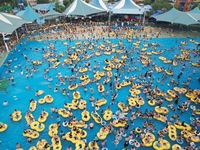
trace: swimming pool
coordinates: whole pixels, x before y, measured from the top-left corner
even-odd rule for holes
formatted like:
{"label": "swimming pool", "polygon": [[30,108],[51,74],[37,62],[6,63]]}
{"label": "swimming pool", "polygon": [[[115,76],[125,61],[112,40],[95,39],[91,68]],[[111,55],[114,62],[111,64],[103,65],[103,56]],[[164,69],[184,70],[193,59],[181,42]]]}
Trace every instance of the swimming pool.
{"label": "swimming pool", "polygon": [[[27,41],[26,39],[16,46],[16,50],[13,50],[9,55],[6,61],[13,60],[10,66],[5,66],[1,67],[1,76],[9,77],[13,76],[15,84],[8,87],[7,92],[1,92],[0,95],[1,103],[8,100],[8,105],[6,106],[0,105],[0,114],[1,122],[8,124],[8,129],[0,134],[0,141],[1,139],[0,149],[14,149],[17,142],[21,144],[22,149],[28,149],[37,143],[39,139],[45,139],[51,144],[51,138],[48,134],[48,128],[50,124],[57,122],[57,116],[59,116],[62,122],[65,120],[69,121],[69,118],[64,118],[55,113],[51,113],[50,109],[53,107],[56,108],[63,108],[65,102],[69,103],[73,100],[72,91],[70,91],[70,97],[62,95],[61,91],[55,92],[53,91],[57,82],[60,88],[66,88],[68,92],[69,81],[66,81],[65,85],[60,84],[57,76],[60,74],[70,76],[75,73],[71,71],[73,65],[66,65],[63,68],[61,63],[57,68],[52,68],[47,75],[49,77],[53,77],[52,81],[45,80],[43,72],[48,66],[47,59],[43,59],[42,50],[49,51],[49,47],[50,43],[53,43],[56,49],[54,53],[59,54],[64,52],[64,56],[60,57],[59,60],[62,63],[67,57],[67,53],[68,47],[62,43],[67,42],[72,52],[76,50],[80,53],[80,49],[86,47],[87,51],[86,55],[92,54],[93,51],[83,44],[86,41],[40,41]],[[126,66],[125,66],[117,72],[117,68],[112,70],[113,76],[111,80],[114,84],[114,75],[116,72],[120,79],[120,83],[125,80],[125,76],[130,77],[134,75],[137,77],[133,82],[139,84],[139,74],[143,73],[144,75],[148,70],[153,71],[152,75],[154,79],[152,86],[153,89],[157,86],[166,93],[168,89],[173,89],[173,87],[170,83],[170,76],[167,75],[164,84],[157,82],[158,78],[162,79],[163,72],[159,73],[152,70],[152,65],[153,63],[166,69],[171,67],[174,73],[173,77],[177,82],[177,77],[185,62],[185,68],[180,79],[180,86],[178,87],[182,87],[181,82],[186,81],[188,76],[192,77],[189,87],[193,89],[200,87],[200,83],[196,81],[199,76],[200,71],[197,67],[193,67],[189,61],[179,62],[177,66],[173,66],[172,64],[164,64],[159,58],[159,56],[164,56],[168,60],[173,59],[175,55],[181,55],[180,46],[182,41],[187,40],[187,44],[182,46],[183,49],[190,48],[191,50],[196,48],[196,45],[187,39],[179,38],[161,38],[157,39],[151,39],[147,41],[141,40],[138,48],[133,44],[139,41],[133,38],[130,42],[126,39],[122,40],[123,45],[120,45],[120,39],[109,39],[110,42],[102,40],[96,41],[90,41],[97,46],[93,48],[95,53],[98,49],[98,46],[103,43],[107,47],[111,47],[112,44],[118,44],[115,50],[123,50],[123,53],[118,52],[114,52],[109,55],[103,53],[99,56],[94,55],[87,59],[78,62],[76,67],[84,67],[86,62],[90,61],[90,68],[92,69],[86,72],[90,79],[94,77],[94,65],[98,66],[96,70],[103,71],[105,64],[104,59],[112,60],[110,59],[114,56],[118,56],[119,60],[127,50],[128,59],[126,59]],[[44,123],[46,127],[44,131],[40,133],[40,137],[34,140],[30,143],[27,142],[27,138],[23,136],[23,129],[31,129],[27,125],[24,117],[29,109],[30,99],[38,100],[48,94],[50,94],[54,98],[54,102],[50,104],[37,105],[37,109],[32,113],[36,121],[43,109],[49,113],[49,116],[46,122]],[[109,105],[113,113],[118,111],[117,102],[123,102],[128,106],[127,96],[130,95],[129,90],[131,86],[126,86],[117,91],[113,89],[113,93],[118,93],[117,98],[112,106],[111,101],[112,92],[110,91],[108,95],[103,96],[98,90],[96,83],[90,83],[86,86],[88,91],[84,93],[84,87],[78,87],[77,89],[81,94],[82,98],[87,101],[87,110],[90,112],[96,110],[89,101],[91,94],[89,89],[91,86],[94,90],[94,94],[95,100],[105,97],[107,99],[107,103],[100,107],[99,114],[103,108],[105,110]],[[153,54],[149,54],[147,58],[151,58],[151,65],[143,68],[141,63],[138,59],[141,54],[141,49],[144,48],[143,44],[149,44],[151,43],[158,43],[162,45],[152,46],[148,45],[146,52],[163,50],[163,53],[158,55]],[[110,149],[123,149],[124,143],[124,137],[116,147],[114,144],[116,134],[113,132],[107,135],[107,148]],[[22,55],[23,52],[31,61],[35,60],[44,61],[42,65],[38,65],[35,73],[33,73],[33,77],[30,77],[30,72],[28,78],[26,78],[26,74],[25,65],[30,69],[32,68],[32,62],[25,59]],[[95,136],[101,127],[101,125],[95,123],[92,117],[89,122],[93,122],[96,124],[92,130],[85,129],[88,134],[86,139],[88,143],[95,138]],[[23,119],[18,122],[13,122],[9,116],[16,109],[22,112]],[[142,128],[142,124],[146,119],[141,118],[137,118],[127,131],[127,135],[132,129],[138,127]],[[191,109],[182,114],[180,114],[180,120],[189,123],[190,121],[190,117],[192,112]],[[157,141],[157,131],[163,128],[167,125],[157,120],[152,119],[156,127],[155,135]],[[141,89],[140,90],[145,103],[140,109],[144,113],[145,109],[154,110],[154,107],[149,106],[145,97]],[[61,140],[63,148],[65,150],[68,146],[72,146],[74,150],[74,144],[65,140]],[[77,120],[81,120],[81,114],[82,110],[78,109],[72,111]],[[70,128],[61,126],[59,129],[59,136],[61,131],[65,133],[69,132]],[[186,96],[180,95],[179,105],[180,104],[187,100]],[[44,90],[44,94],[40,96],[35,96],[36,90]],[[191,55],[192,62],[197,62],[200,57]],[[166,134],[164,139],[169,140],[171,145],[177,143],[170,140],[167,134]],[[129,71],[128,64],[132,67],[136,67],[136,70]],[[169,108],[168,119],[174,114]],[[70,83],[80,83],[80,79],[75,79]],[[110,84],[105,85],[105,90],[110,90]],[[164,100],[163,106],[167,107],[168,101]],[[102,77],[102,79],[96,82],[102,83],[106,77]],[[12,71],[6,75],[6,71],[10,69]],[[31,88],[27,91],[26,89],[27,84]],[[152,147],[146,148],[144,147],[140,149],[153,149]],[[133,107],[132,111],[136,111],[138,108]],[[195,41],[200,42],[200,38],[196,38]],[[141,143],[141,139],[137,137],[136,139]],[[52,89],[48,88],[49,83],[52,87]],[[191,105],[199,106],[192,102]],[[21,68],[17,67],[20,62]],[[82,52],[79,57],[83,56]],[[180,133],[180,129],[176,132]],[[186,142],[182,145],[186,146]],[[82,73],[79,73],[79,78]],[[127,116],[130,117],[130,112]],[[99,147],[101,145],[99,140]],[[81,42],[78,44],[75,42]],[[133,60],[131,63],[131,57]]]}

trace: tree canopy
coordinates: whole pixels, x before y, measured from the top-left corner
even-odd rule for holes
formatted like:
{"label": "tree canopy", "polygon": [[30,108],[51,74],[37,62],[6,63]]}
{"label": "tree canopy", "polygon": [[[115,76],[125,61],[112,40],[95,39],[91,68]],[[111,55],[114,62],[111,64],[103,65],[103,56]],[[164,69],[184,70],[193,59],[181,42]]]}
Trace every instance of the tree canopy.
{"label": "tree canopy", "polygon": [[38,5],[39,4],[48,3],[51,1],[47,0],[37,0]]}
{"label": "tree canopy", "polygon": [[170,10],[173,6],[167,1],[169,0],[155,0],[153,4],[152,5],[153,10],[164,10],[162,9],[166,10]]}

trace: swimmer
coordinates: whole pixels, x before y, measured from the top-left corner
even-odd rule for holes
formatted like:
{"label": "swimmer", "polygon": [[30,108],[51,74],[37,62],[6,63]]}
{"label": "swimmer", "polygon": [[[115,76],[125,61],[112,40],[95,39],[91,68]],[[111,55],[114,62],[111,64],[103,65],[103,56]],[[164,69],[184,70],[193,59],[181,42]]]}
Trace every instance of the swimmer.
{"label": "swimmer", "polygon": [[29,86],[27,84],[26,86],[26,90],[29,90]]}
{"label": "swimmer", "polygon": [[93,129],[94,125],[95,124],[91,122],[89,125],[89,129]]}
{"label": "swimmer", "polygon": [[48,83],[48,88],[51,89],[53,87],[49,84]]}
{"label": "swimmer", "polygon": [[90,89],[90,93],[94,93],[94,90],[91,86]]}
{"label": "swimmer", "polygon": [[8,105],[8,101],[4,101],[3,104],[3,106],[7,106]]}

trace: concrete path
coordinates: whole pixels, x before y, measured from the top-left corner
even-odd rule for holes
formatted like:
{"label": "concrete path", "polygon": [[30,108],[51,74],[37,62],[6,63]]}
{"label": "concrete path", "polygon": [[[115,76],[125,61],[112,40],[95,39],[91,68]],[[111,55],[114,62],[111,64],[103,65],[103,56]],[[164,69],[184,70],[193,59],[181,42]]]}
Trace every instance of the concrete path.
{"label": "concrete path", "polygon": [[8,55],[8,52],[7,52],[3,51],[5,52],[0,53],[0,68],[6,59]]}

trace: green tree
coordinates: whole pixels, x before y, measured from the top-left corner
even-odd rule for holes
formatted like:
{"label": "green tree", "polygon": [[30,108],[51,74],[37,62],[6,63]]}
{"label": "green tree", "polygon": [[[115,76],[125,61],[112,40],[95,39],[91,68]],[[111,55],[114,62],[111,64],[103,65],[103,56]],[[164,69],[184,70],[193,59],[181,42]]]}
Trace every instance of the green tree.
{"label": "green tree", "polygon": [[37,3],[40,4],[45,3],[49,3],[51,1],[47,0],[37,0]]}
{"label": "green tree", "polygon": [[152,4],[152,0],[144,0],[144,5],[148,5]]}
{"label": "green tree", "polygon": [[12,3],[13,8],[16,7],[17,7],[17,1],[16,0],[12,0],[11,5]]}
{"label": "green tree", "polygon": [[67,7],[75,0],[63,0],[63,3],[65,7]]}
{"label": "green tree", "polygon": [[195,7],[199,7],[200,9],[200,4],[196,3],[194,3],[192,9],[197,8]]}
{"label": "green tree", "polygon": [[59,4],[59,2],[55,2],[55,10],[61,13],[64,12],[65,8],[65,7]]}
{"label": "green tree", "polygon": [[169,0],[155,0],[155,1],[152,5],[153,10],[162,10],[160,9],[170,10],[173,6],[167,1]]}

